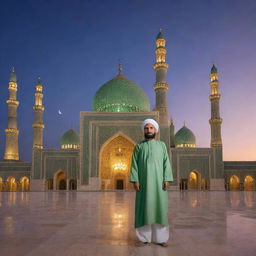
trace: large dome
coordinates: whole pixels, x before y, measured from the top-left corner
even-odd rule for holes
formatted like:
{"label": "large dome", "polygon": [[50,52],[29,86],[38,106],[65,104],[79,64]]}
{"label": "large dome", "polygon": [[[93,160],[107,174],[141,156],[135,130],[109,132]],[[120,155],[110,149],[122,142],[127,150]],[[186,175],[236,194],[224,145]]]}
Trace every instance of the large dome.
{"label": "large dome", "polygon": [[150,108],[148,98],[144,91],[137,85],[131,81],[121,74],[119,74],[113,78],[113,79],[102,85],[100,89],[96,93],[93,100],[93,105],[92,107],[93,111],[102,112],[146,112],[150,111]]}
{"label": "large dome", "polygon": [[196,143],[196,139],[195,136],[191,130],[184,125],[179,131],[178,130],[174,137],[175,145],[177,147],[195,147]]}

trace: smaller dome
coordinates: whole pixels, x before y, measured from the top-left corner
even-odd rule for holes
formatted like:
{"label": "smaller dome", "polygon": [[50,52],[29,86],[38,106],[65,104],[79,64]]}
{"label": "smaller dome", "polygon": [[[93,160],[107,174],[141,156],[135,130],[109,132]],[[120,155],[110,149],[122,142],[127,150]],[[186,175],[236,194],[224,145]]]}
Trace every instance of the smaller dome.
{"label": "smaller dome", "polygon": [[196,139],[195,136],[191,130],[184,125],[179,131],[177,131],[174,137],[175,145],[177,147],[195,147],[196,143]]}
{"label": "smaller dome", "polygon": [[61,139],[61,143],[60,141],[61,147],[63,149],[75,149],[79,148],[79,136],[77,132],[73,129],[69,129],[68,131],[64,133]]}

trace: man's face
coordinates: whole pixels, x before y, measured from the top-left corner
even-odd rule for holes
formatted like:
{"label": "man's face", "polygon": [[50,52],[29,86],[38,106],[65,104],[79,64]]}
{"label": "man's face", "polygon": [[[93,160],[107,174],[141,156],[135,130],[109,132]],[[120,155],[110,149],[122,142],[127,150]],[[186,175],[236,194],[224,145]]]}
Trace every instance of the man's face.
{"label": "man's face", "polygon": [[147,139],[154,139],[156,134],[156,130],[154,126],[151,124],[146,124],[144,127],[144,137]]}

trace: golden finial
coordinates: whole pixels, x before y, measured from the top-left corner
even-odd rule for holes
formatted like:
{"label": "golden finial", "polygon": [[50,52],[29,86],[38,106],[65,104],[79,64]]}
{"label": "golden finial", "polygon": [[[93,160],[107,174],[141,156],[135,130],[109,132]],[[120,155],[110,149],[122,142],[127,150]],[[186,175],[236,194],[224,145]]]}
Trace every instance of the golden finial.
{"label": "golden finial", "polygon": [[118,71],[119,75],[122,74],[122,65],[120,60],[119,58]]}

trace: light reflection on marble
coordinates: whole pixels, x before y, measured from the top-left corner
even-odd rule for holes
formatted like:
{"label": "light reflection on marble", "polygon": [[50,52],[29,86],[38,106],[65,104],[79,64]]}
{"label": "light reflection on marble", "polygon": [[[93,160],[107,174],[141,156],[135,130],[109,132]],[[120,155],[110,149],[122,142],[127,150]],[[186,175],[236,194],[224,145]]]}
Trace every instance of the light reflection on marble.
{"label": "light reflection on marble", "polygon": [[256,247],[256,191],[209,192],[203,191],[173,191],[169,193],[170,246],[166,248],[153,244],[137,248],[133,224],[134,220],[134,202],[135,196],[134,192],[0,192],[0,256],[6,256],[18,255],[35,256],[45,255],[50,256],[60,255],[73,256],[93,255],[108,256],[154,255],[197,256],[205,255],[209,256],[213,255],[226,256],[255,255]]}

